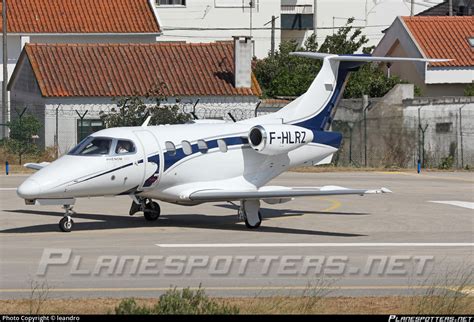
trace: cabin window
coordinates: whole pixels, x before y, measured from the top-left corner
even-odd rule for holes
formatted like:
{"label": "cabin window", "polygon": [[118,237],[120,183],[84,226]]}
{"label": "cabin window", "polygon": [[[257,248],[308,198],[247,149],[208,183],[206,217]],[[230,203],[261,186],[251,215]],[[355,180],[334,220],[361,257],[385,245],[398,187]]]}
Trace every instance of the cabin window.
{"label": "cabin window", "polygon": [[168,154],[168,155],[173,156],[177,155],[176,154],[176,148],[173,142],[167,141],[165,143],[166,150]]}
{"label": "cabin window", "polygon": [[120,155],[125,154],[129,154],[136,152],[135,146],[132,141],[126,140],[118,140],[117,143],[115,150],[115,153]]}
{"label": "cabin window", "polygon": [[80,155],[84,156],[101,155],[108,155],[110,151],[112,140],[111,138],[95,137],[90,136],[81,142],[74,148],[68,153],[71,155]]}
{"label": "cabin window", "polygon": [[184,154],[188,155],[192,154],[192,145],[187,141],[182,141],[182,147]]}
{"label": "cabin window", "polygon": [[226,144],[225,140],[221,139],[218,139],[217,142],[219,148],[221,152],[227,152],[228,150],[227,144]]}
{"label": "cabin window", "polygon": [[201,153],[206,153],[208,151],[208,147],[207,143],[203,140],[198,140],[197,142],[198,148]]}

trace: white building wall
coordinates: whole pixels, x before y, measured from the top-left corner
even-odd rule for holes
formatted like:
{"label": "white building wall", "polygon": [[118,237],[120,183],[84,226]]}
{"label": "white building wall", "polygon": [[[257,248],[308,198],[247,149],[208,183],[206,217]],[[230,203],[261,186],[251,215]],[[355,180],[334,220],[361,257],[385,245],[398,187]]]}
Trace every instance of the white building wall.
{"label": "white building wall", "polygon": [[[398,0],[316,0],[317,4],[316,10],[317,14],[317,27],[321,28],[317,33],[318,42],[322,43],[327,36],[333,33],[333,26],[343,26],[349,17],[354,17],[356,20],[353,25],[364,27],[363,32],[370,40],[366,46],[377,45],[383,36],[382,31],[390,26],[397,16],[410,16],[410,1]],[[415,3],[415,14],[425,10],[439,3],[443,2],[443,0],[417,0]]]}
{"label": "white building wall", "polygon": [[[261,30],[261,28],[269,28],[270,24],[263,26],[271,20],[272,15],[278,17],[280,13],[280,0],[254,0],[256,8],[250,9],[248,5],[249,0],[187,0],[185,6],[157,6],[157,10],[162,26],[163,35],[159,37],[158,41],[210,42],[217,41],[231,41],[233,36],[251,35],[255,43],[254,49],[256,57],[263,58],[267,55],[271,47],[271,33],[269,29]],[[275,35],[277,49],[280,41],[280,31],[277,27]],[[279,26],[278,19],[275,25]],[[252,30],[249,29],[252,22]]]}

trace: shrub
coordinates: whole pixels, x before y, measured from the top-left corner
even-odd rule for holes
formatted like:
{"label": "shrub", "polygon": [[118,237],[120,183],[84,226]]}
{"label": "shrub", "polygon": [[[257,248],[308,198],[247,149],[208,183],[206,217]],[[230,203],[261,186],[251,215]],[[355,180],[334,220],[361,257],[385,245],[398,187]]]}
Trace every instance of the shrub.
{"label": "shrub", "polygon": [[239,312],[237,307],[220,303],[213,299],[211,299],[206,295],[204,290],[199,287],[198,290],[194,291],[189,288],[179,290],[176,288],[168,290],[165,294],[161,295],[158,302],[153,307],[139,306],[134,299],[123,299],[115,309],[115,314],[238,314]]}
{"label": "shrub", "polygon": [[441,159],[441,163],[439,164],[438,168],[443,170],[447,170],[452,168],[454,163],[454,159],[453,156],[449,156]]}

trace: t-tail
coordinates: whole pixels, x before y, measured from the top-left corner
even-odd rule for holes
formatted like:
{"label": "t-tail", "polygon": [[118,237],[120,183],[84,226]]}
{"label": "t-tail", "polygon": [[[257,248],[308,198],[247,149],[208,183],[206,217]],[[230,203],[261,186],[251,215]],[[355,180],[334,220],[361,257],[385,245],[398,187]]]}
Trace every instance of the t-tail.
{"label": "t-tail", "polygon": [[311,52],[295,52],[290,55],[316,59],[322,59],[323,63],[320,71],[306,92],[279,111],[263,118],[281,119],[284,124],[288,124],[300,126],[311,130],[315,132],[326,131],[329,129],[335,113],[338,102],[342,96],[346,82],[350,73],[357,70],[366,63],[373,62],[441,62],[450,61],[447,59],[431,59],[417,58],[395,57],[376,57],[368,55],[340,55]]}

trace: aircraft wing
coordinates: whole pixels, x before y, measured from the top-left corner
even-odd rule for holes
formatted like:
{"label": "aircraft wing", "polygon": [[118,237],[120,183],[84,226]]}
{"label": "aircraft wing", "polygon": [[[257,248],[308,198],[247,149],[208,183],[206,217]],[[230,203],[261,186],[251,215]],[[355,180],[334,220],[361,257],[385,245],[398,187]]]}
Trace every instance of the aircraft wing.
{"label": "aircraft wing", "polygon": [[346,195],[360,195],[371,194],[392,193],[389,189],[385,188],[375,189],[352,189],[336,186],[310,187],[294,187],[268,186],[255,190],[248,190],[206,189],[200,190],[190,193],[189,199],[193,201],[229,201],[242,200],[261,199],[288,198],[310,196]]}
{"label": "aircraft wing", "polygon": [[39,170],[45,167],[51,163],[49,162],[42,162],[40,163],[28,163],[24,164],[24,167],[35,170]]}

